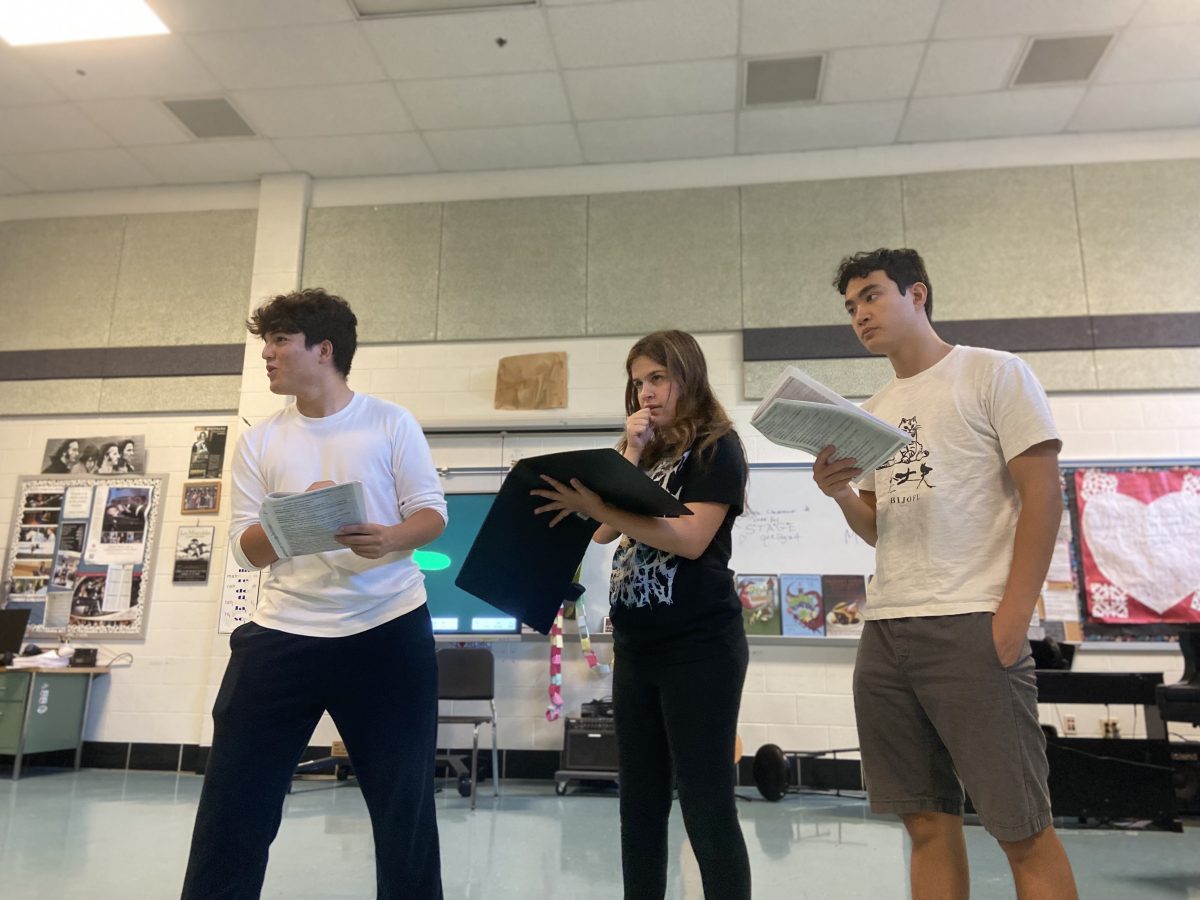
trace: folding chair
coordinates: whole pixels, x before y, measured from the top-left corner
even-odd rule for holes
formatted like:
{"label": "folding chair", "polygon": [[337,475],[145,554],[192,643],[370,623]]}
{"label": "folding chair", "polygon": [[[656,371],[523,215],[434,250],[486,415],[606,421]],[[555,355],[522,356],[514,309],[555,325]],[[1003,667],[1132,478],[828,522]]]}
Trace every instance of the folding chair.
{"label": "folding chair", "polygon": [[449,701],[487,701],[489,710],[471,714],[438,714],[438,724],[464,724],[473,726],[473,741],[469,771],[461,755],[448,752],[438,756],[458,778],[460,795],[470,797],[470,809],[476,808],[478,769],[479,730],[481,725],[487,724],[491,727],[492,747],[492,776],[494,796],[500,796],[494,680],[494,657],[490,650],[483,648],[445,648],[437,652],[438,672],[438,699]]}

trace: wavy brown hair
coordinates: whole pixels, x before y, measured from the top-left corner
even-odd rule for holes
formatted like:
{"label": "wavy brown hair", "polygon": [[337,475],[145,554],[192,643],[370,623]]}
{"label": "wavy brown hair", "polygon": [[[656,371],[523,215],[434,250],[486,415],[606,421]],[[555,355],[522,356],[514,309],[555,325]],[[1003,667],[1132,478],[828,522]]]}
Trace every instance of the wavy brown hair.
{"label": "wavy brown hair", "polygon": [[[663,459],[677,458],[692,447],[704,459],[722,436],[733,431],[731,420],[713,391],[708,379],[706,359],[696,339],[689,333],[677,330],[664,330],[649,334],[637,341],[629,351],[626,362],[627,382],[625,393],[625,412],[629,416],[640,409],[637,389],[632,379],[631,366],[637,358],[646,357],[665,368],[670,378],[678,385],[679,391],[673,423],[665,427],[655,427],[655,435],[642,454],[641,467],[648,470]],[[626,441],[623,436],[618,448],[624,450]]]}

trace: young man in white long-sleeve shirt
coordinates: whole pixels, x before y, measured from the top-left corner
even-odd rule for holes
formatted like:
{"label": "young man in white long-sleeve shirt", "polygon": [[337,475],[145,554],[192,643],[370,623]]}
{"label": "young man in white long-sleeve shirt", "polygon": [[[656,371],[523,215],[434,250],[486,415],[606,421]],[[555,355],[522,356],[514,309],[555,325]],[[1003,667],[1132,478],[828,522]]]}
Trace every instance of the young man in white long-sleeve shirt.
{"label": "young man in white long-sleeve shirt", "polygon": [[[347,302],[316,288],[275,297],[255,312],[246,327],[264,340],[263,356],[272,393],[295,396],[296,402],[243,433],[233,460],[233,517],[229,535],[234,555],[244,567],[267,568],[255,617],[230,635],[231,657],[213,711],[215,727],[183,891],[186,900],[258,898],[289,783],[318,719],[328,710],[343,737],[372,819],[379,900],[441,897],[439,848],[433,796],[437,706],[435,649],[421,574],[411,552],[440,536],[446,524],[445,498],[424,435],[412,415],[400,406],[353,392],[346,383],[356,345],[356,319]],[[262,501],[270,491],[298,492],[352,480],[362,481],[368,522],[342,528],[337,539],[346,549],[283,559],[258,522]]]}
{"label": "young man in white long-sleeve shirt", "polygon": [[969,884],[962,815],[964,786],[981,820],[1008,858],[1020,900],[1070,900],[1077,895],[1068,859],[1052,825],[1044,736],[1038,722],[1037,689],[1027,631],[1048,567],[1063,510],[1057,460],[1061,444],[1043,388],[1023,361],[1009,353],[945,343],[931,325],[932,289],[922,258],[912,249],[881,249],[843,259],[835,282],[856,335],[869,352],[887,356],[896,377],[862,407],[909,433],[911,440],[874,472],[862,472],[852,459],[834,459],[835,447],[825,447],[813,465],[819,489],[838,503],[850,527],[876,549],[876,573],[869,586],[854,679],[854,697],[865,780],[873,811],[900,815],[912,842],[911,879],[914,900],[966,900]]}

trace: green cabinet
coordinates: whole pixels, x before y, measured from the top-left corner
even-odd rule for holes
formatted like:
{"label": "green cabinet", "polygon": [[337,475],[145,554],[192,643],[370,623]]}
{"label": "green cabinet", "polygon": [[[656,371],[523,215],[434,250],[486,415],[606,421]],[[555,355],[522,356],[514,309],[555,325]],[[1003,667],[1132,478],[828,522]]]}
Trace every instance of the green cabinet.
{"label": "green cabinet", "polygon": [[0,754],[15,754],[13,778],[19,778],[23,754],[66,749],[76,749],[76,769],[79,763],[79,754],[94,670],[65,670],[0,671]]}

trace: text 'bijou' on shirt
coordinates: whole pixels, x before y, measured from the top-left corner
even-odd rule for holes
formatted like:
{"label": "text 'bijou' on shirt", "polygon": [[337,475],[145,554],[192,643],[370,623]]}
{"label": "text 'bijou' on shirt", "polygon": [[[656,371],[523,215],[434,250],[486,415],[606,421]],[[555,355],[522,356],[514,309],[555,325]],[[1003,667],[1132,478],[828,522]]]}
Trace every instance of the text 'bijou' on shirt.
{"label": "text 'bijou' on shirt", "polygon": [[1009,575],[1020,498],[1007,467],[1008,462],[1034,445],[1059,438],[1044,390],[1026,364],[1011,353],[957,345],[935,365],[909,378],[896,378],[862,406],[867,411],[909,433],[911,439],[883,465],[859,479],[858,487],[875,492],[878,533],[875,574],[868,585],[865,618],[874,619],[996,611]]}
{"label": "text 'bijou' on shirt", "polygon": [[738,637],[742,631],[740,605],[728,565],[732,550],[732,523],[742,511],[745,491],[744,453],[736,433],[731,431],[717,440],[703,455],[694,447],[676,459],[664,461],[646,473],[683,503],[709,502],[727,504],[729,508],[709,545],[695,561],[663,551],[622,536],[614,558],[610,584],[611,613],[617,650],[652,650],[659,660],[682,659],[695,654],[701,655]]}
{"label": "text 'bijou' on shirt", "polygon": [[[420,509],[433,508],[446,520],[446,504],[441,484],[422,430],[410,412],[395,404],[357,393],[346,407],[327,417],[311,418],[302,415],[290,405],[242,434],[232,463],[233,509],[230,537],[238,563],[250,567],[240,548],[241,533],[258,522],[263,498],[271,491],[301,492],[317,481],[362,481],[368,522],[386,526],[398,524]],[[338,637],[359,633],[410,612],[425,602],[424,579],[410,552],[389,554],[376,560],[359,557],[350,548],[286,559],[273,563],[264,578],[254,621],[265,627],[316,637]]]}

